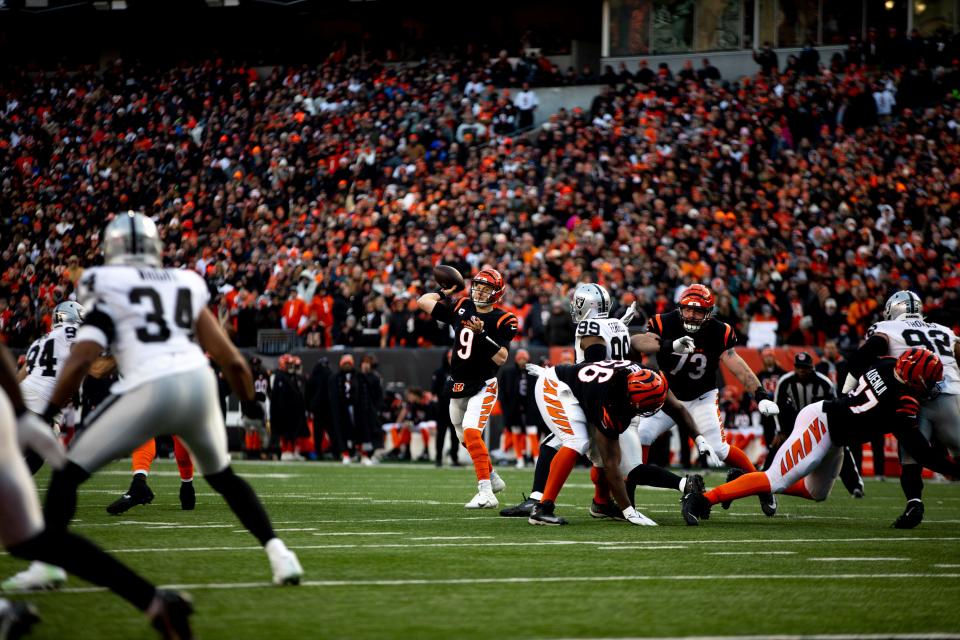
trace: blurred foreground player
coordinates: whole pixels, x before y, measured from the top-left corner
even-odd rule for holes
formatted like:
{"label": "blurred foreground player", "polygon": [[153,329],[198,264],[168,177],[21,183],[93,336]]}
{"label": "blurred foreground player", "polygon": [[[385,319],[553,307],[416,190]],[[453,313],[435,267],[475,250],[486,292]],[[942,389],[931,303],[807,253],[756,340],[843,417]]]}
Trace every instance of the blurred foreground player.
{"label": "blurred foreground player", "polygon": [[[16,382],[12,358],[4,346],[0,345],[0,474],[0,543],[14,556],[59,566],[92,583],[108,588],[144,612],[164,638],[186,640],[192,637],[188,619],[193,607],[186,596],[171,591],[159,590],[88,540],[63,528],[46,528],[35,488],[16,441],[16,422],[33,422],[35,426],[43,426],[39,418],[27,410]],[[37,620],[35,613],[23,606],[0,600],[0,625],[7,625],[19,632]],[[52,455],[48,460],[55,470],[67,462],[61,451],[60,460]]]}
{"label": "blurred foreground player", "polygon": [[52,474],[44,511],[49,529],[63,532],[76,511],[78,486],[103,465],[159,435],[180,435],[211,487],[223,496],[243,525],[264,545],[276,584],[298,584],[303,573],[295,554],[275,535],[269,519],[253,489],[231,470],[224,419],[219,407],[218,382],[203,352],[209,353],[240,398],[244,414],[255,404],[251,370],[206,306],[210,296],[205,281],[193,271],[161,268],[161,241],[153,220],[133,211],[116,216],[105,228],[103,242],[105,266],[86,270],[78,284],[79,297],[90,310],[43,417],[49,420],[75,392],[87,370],[103,350],[109,347],[117,361],[121,379],[112,389],[112,396],[102,403],[69,453],[66,466]]}

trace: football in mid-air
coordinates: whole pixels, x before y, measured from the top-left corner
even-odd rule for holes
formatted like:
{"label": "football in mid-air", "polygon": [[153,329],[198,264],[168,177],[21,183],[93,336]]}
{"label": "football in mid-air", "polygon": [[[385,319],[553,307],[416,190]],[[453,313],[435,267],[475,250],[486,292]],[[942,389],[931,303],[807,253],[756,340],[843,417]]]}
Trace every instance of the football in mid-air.
{"label": "football in mid-air", "polygon": [[438,264],[434,269],[434,276],[439,285],[444,289],[448,289],[452,287],[457,287],[457,291],[462,290],[465,285],[464,278],[457,269],[451,266],[443,264]]}

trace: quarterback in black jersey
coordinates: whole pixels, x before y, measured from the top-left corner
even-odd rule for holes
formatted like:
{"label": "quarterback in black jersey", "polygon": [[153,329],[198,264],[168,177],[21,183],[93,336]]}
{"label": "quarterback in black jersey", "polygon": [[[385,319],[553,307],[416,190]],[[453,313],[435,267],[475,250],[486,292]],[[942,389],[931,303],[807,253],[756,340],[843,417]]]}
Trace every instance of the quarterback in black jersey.
{"label": "quarterback in black jersey", "polygon": [[943,364],[936,355],[924,348],[913,348],[896,358],[879,358],[859,378],[855,389],[837,399],[816,402],[803,408],[797,416],[791,435],[782,445],[768,471],[747,474],[703,494],[693,492],[684,496],[682,510],[689,525],[709,516],[710,505],[764,492],[783,493],[818,501],[828,498],[843,463],[843,446],[860,446],[878,431],[892,431],[902,445],[920,464],[945,475],[960,476],[960,463],[953,462],[935,453],[918,429],[920,402],[935,397],[939,390],[938,382],[943,378]]}
{"label": "quarterback in black jersey", "polygon": [[495,306],[505,292],[504,280],[499,272],[493,269],[483,269],[473,277],[470,296],[453,301],[447,298],[456,288],[425,294],[417,301],[420,309],[453,328],[455,337],[450,372],[446,388],[450,396],[450,417],[459,437],[468,450],[473,461],[478,481],[478,492],[465,508],[497,508],[498,502],[494,494],[503,490],[505,484],[493,470],[482,434],[497,399],[498,389],[496,374],[499,368],[507,359],[510,343],[518,331],[518,321],[515,315]]}
{"label": "quarterback in black jersey", "polygon": [[615,500],[622,510],[624,519],[634,524],[651,526],[657,524],[633,508],[626,489],[621,468],[621,450],[618,438],[628,430],[635,416],[657,412],[667,399],[668,391],[666,380],[662,375],[629,361],[619,360],[604,360],[544,369],[527,364],[527,370],[538,377],[534,393],[541,415],[550,430],[561,444],[551,464],[550,471],[542,497],[531,513],[528,522],[538,525],[563,525],[565,520],[554,515],[555,500],[579,457],[589,453],[597,464],[601,464]]}

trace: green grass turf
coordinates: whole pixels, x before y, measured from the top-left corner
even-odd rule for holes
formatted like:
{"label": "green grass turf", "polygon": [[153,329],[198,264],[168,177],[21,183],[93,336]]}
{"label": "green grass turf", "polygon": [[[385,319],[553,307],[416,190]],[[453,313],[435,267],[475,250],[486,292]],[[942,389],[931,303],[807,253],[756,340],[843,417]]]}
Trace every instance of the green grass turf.
{"label": "green grass turf", "polygon": [[[299,463],[277,464],[236,463],[262,496],[280,534],[300,556],[308,583],[298,588],[270,587],[267,557],[201,479],[196,512],[180,512],[174,464],[160,461],[150,482],[157,495],[155,502],[115,518],[103,509],[128,484],[128,463],[116,463],[83,485],[76,528],[159,584],[187,586],[195,601],[194,625],[198,638],[528,638],[841,633],[947,633],[960,631],[960,490],[955,486],[929,482],[926,489],[927,520],[915,531],[896,531],[889,526],[904,506],[897,481],[868,481],[865,500],[853,500],[838,482],[831,499],[819,504],[781,496],[778,517],[766,519],[753,497],[739,502],[727,513],[716,507],[712,518],[698,527],[686,527],[680,518],[677,492],[638,490],[638,507],[662,526],[650,529],[591,519],[585,511],[592,495],[586,470],[576,469],[561,495],[558,512],[572,520],[568,527],[533,527],[523,519],[504,519],[492,511],[474,512],[462,509],[476,488],[472,470],[394,465],[365,468]],[[44,617],[33,638],[155,638],[143,617],[122,600],[107,592],[64,592],[31,595]],[[513,505],[529,488],[533,470],[502,470],[508,486],[500,502]],[[6,576],[25,565],[9,556],[0,556],[0,574]],[[241,588],[215,589],[198,585],[255,583]],[[423,580],[423,584],[369,584],[393,580]],[[707,478],[708,487],[722,481],[716,472]],[[69,588],[87,586],[72,577]],[[505,578],[533,579],[506,583]]]}

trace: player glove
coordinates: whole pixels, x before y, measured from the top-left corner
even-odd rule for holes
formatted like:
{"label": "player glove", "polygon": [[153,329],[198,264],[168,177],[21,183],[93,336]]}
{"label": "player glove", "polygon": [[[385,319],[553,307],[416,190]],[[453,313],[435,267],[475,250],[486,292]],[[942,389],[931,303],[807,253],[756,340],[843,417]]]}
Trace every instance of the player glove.
{"label": "player glove", "polygon": [[755,392],[754,396],[758,404],[758,411],[764,416],[778,415],[780,412],[778,405],[774,401],[770,399],[770,395],[765,391],[759,389]]}
{"label": "player glove", "polygon": [[525,371],[530,374],[536,377],[542,377],[546,370],[545,368],[540,366],[528,363],[525,367]]}
{"label": "player glove", "polygon": [[723,466],[723,462],[713,448],[702,435],[696,437],[695,442],[699,455],[705,457],[710,467],[717,468]]}
{"label": "player glove", "polygon": [[49,424],[36,414],[30,411],[25,411],[17,420],[17,431],[18,443],[22,449],[29,449],[33,451],[49,463],[55,469],[62,469],[67,463],[65,450]]}
{"label": "player glove", "polygon": [[636,316],[637,308],[636,302],[633,302],[626,310],[621,318],[621,322],[627,326],[633,319]]}
{"label": "player glove", "polygon": [[657,526],[657,523],[639,512],[632,506],[629,506],[622,512],[626,520],[633,525],[644,526]]}
{"label": "player glove", "polygon": [[695,346],[694,339],[689,336],[685,336],[673,341],[672,346],[673,353],[678,354],[687,354],[695,352]]}

